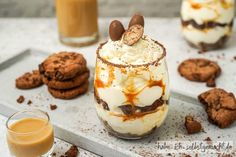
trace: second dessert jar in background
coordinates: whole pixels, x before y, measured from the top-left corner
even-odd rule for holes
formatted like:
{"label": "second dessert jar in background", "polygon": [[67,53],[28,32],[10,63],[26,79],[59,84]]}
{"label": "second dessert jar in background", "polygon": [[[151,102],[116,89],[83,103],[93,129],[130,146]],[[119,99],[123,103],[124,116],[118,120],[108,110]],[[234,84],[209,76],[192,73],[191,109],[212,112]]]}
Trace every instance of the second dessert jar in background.
{"label": "second dessert jar in background", "polygon": [[223,47],[231,35],[232,31],[234,15],[234,10],[235,0],[183,0],[182,3],[181,13],[182,23],[182,31],[184,36],[189,43],[194,46],[202,50],[206,50],[217,49]]}
{"label": "second dessert jar in background", "polygon": [[120,22],[116,20],[111,23],[109,32],[111,38],[105,43],[100,45],[97,50],[97,55],[95,77],[94,83],[97,115],[109,132],[115,136],[126,139],[138,139],[146,136],[151,133],[160,126],[166,117],[168,110],[169,88],[169,84],[168,73],[165,59],[166,51],[164,47],[158,42],[153,40],[147,36],[143,35],[143,31],[144,21],[142,15],[134,15],[130,22],[128,30],[125,31],[123,26]]}

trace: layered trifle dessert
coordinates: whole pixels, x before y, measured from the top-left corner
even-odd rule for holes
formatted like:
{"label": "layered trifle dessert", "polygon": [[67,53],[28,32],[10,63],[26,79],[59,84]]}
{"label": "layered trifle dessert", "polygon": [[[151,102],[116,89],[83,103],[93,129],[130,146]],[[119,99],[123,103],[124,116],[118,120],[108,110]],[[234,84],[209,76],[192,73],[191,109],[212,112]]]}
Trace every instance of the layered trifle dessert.
{"label": "layered trifle dessert", "polygon": [[189,43],[194,46],[202,50],[206,50],[217,49],[223,47],[230,36],[231,36],[234,16],[234,6],[235,0],[183,0],[182,3],[181,13],[182,27],[182,31],[184,36]]}
{"label": "layered trifle dessert", "polygon": [[123,26],[120,22],[116,20],[111,23],[109,32],[110,34],[110,39],[106,42],[100,45],[97,50],[97,56],[94,83],[97,115],[101,120],[110,133],[118,137],[128,139],[138,139],[144,137],[152,132],[161,125],[166,117],[168,109],[169,90],[168,73],[165,60],[166,50],[160,43],[143,34],[144,21],[142,15],[134,15],[130,22],[129,28],[125,31]]}

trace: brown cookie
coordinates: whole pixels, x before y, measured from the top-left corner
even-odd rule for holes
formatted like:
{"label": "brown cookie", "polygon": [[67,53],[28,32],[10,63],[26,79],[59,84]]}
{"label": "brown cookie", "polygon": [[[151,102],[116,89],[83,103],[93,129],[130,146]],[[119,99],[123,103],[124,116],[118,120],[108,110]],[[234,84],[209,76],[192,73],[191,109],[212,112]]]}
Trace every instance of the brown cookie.
{"label": "brown cookie", "polygon": [[144,28],[140,25],[136,24],[136,25],[131,26],[128,30],[127,29],[123,35],[123,43],[127,45],[131,46],[139,41],[139,39],[143,36],[144,30]]}
{"label": "brown cookie", "polygon": [[236,101],[235,96],[231,93],[229,93],[222,89],[218,88],[214,88],[199,95],[198,98],[200,102],[206,106],[206,111],[208,115],[209,121],[217,125],[221,128],[225,128],[231,125],[236,119]]}
{"label": "brown cookie", "polygon": [[85,93],[88,89],[89,85],[89,83],[87,80],[86,82],[81,85],[81,86],[74,88],[66,90],[61,89],[57,89],[49,88],[48,86],[48,90],[51,94],[53,96],[56,98],[63,99],[72,99],[80,95]]}
{"label": "brown cookie", "polygon": [[86,65],[86,61],[82,54],[77,53],[73,52],[60,52],[51,55],[39,65],[39,69],[40,73],[49,79],[57,80],[61,81],[72,78],[81,73],[82,73],[87,70]]}
{"label": "brown cookie", "polygon": [[88,80],[89,76],[89,70],[83,73],[78,75],[71,79],[63,81],[51,80],[50,80],[47,78],[43,76],[42,78],[44,83],[50,88],[59,89],[69,89],[80,86],[80,85]]}
{"label": "brown cookie", "polygon": [[17,88],[22,89],[29,89],[41,86],[43,84],[41,76],[38,70],[33,70],[32,73],[28,72],[19,77],[15,80],[15,84]]}
{"label": "brown cookie", "polygon": [[213,61],[206,59],[201,58],[198,58],[194,59],[188,59],[184,61],[179,65],[178,70],[181,76],[182,76],[191,81],[202,82],[207,82],[207,86],[212,87],[216,86],[215,85],[215,79],[220,75],[221,71],[221,69],[217,63]]}
{"label": "brown cookie", "polygon": [[192,134],[200,132],[202,129],[201,123],[197,122],[199,121],[194,120],[192,116],[186,116],[185,119],[185,126],[187,130],[188,134]]}

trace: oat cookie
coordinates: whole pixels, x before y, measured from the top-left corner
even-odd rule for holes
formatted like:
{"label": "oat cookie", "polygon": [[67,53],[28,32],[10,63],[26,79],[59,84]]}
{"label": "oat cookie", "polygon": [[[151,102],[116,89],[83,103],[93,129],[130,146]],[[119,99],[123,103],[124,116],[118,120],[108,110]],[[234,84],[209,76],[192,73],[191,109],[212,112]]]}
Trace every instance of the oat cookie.
{"label": "oat cookie", "polygon": [[69,89],[80,86],[80,85],[88,80],[89,76],[89,70],[87,70],[87,71],[83,73],[78,75],[71,79],[63,81],[51,80],[50,80],[47,78],[43,76],[42,78],[44,83],[50,88],[59,89]]}
{"label": "oat cookie", "polygon": [[236,119],[236,101],[235,96],[231,93],[229,93],[222,89],[218,88],[214,88],[203,93],[198,96],[199,101],[206,106],[206,111],[208,115],[208,119],[213,123],[217,125],[221,128],[225,128],[231,125]]}
{"label": "oat cookie", "polygon": [[43,84],[41,76],[38,70],[33,70],[31,73],[29,72],[26,73],[16,79],[15,82],[16,87],[20,89],[29,89],[41,86]]}
{"label": "oat cookie", "polygon": [[53,96],[56,98],[63,99],[72,99],[80,95],[85,93],[88,89],[89,85],[89,83],[87,80],[86,82],[81,85],[81,86],[74,88],[66,90],[61,89],[57,89],[49,88],[48,86],[48,90],[51,94]]}
{"label": "oat cookie", "polygon": [[51,55],[46,59],[39,65],[39,69],[40,73],[49,79],[52,79],[61,81],[72,78],[79,74],[80,73],[82,73],[87,70],[86,65],[86,61],[82,54],[77,53],[73,52],[63,52],[65,51],[57,53]]}
{"label": "oat cookie", "polygon": [[220,75],[221,71],[221,69],[217,63],[213,61],[206,59],[200,58],[197,58],[193,59],[188,59],[184,61],[179,65],[178,70],[181,76],[182,76],[191,81],[202,82],[207,82],[207,86],[212,87],[216,86],[215,85],[215,79]]}

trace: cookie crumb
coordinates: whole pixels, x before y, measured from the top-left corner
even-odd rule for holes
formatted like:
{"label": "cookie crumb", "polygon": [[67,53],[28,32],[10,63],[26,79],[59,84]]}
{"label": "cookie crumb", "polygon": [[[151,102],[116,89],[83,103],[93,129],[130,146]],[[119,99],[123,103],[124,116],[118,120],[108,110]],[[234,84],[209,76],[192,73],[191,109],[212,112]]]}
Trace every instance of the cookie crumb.
{"label": "cookie crumb", "polygon": [[199,121],[194,120],[192,116],[186,116],[185,119],[185,126],[187,130],[188,134],[192,134],[200,132],[202,129],[201,123],[197,122]]}
{"label": "cookie crumb", "polygon": [[204,139],[204,141],[212,141],[210,137],[206,137],[208,138]]}
{"label": "cookie crumb", "polygon": [[233,59],[236,60],[236,56],[234,56]]}
{"label": "cookie crumb", "polygon": [[54,152],[50,155],[55,156],[56,156],[56,153]]}
{"label": "cookie crumb", "polygon": [[213,78],[210,78],[209,81],[208,79],[206,83],[207,87],[216,87],[216,84],[214,76]]}
{"label": "cookie crumb", "polygon": [[53,104],[50,104],[50,109],[52,110],[56,110],[57,109],[57,105]]}
{"label": "cookie crumb", "polygon": [[23,95],[20,95],[17,100],[17,101],[19,104],[23,103],[25,99]]}
{"label": "cookie crumb", "polygon": [[30,100],[28,100],[27,105],[31,105],[32,103],[32,101]]}
{"label": "cookie crumb", "polygon": [[77,146],[73,145],[74,146],[71,146],[67,152],[64,154],[68,157],[77,157],[79,151],[78,150]]}

